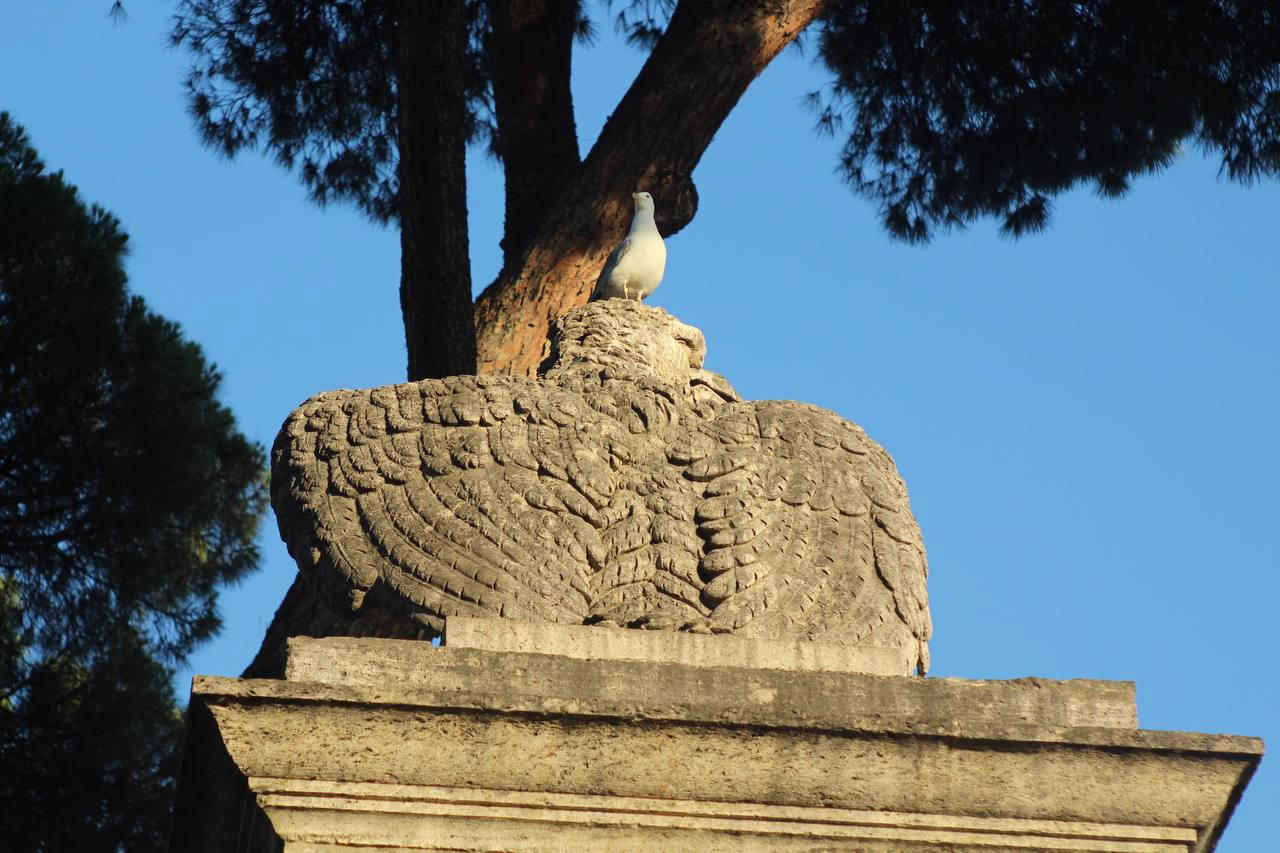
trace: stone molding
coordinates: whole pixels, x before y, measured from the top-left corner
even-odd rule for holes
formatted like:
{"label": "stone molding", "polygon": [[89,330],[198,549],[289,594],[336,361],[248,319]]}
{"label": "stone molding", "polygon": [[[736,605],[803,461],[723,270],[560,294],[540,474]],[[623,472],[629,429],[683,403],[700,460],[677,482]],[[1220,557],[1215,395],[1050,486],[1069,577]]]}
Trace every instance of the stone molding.
{"label": "stone molding", "polygon": [[[742,650],[719,637],[640,633],[565,648],[572,654],[661,637],[649,660],[552,655],[555,631],[612,631],[503,622],[513,633],[491,642],[543,651],[501,651],[400,641],[294,638],[285,681],[196,677],[192,697],[193,726],[171,849],[256,851],[419,850],[596,850],[1127,851],[1209,851],[1263,753],[1255,738],[1138,730],[1131,683],[1090,681],[971,681],[871,675],[809,668],[823,653],[801,652],[789,661],[779,649],[766,649],[774,668],[715,665],[720,645],[725,659],[742,660]],[[662,660],[673,637],[691,647],[676,652],[700,665]],[[464,643],[484,627],[475,624],[448,639]]]}
{"label": "stone molding", "polygon": [[1194,848],[1195,829],[1053,820],[1033,820],[725,802],[519,792],[487,789],[255,778],[249,783],[279,832],[293,839],[287,850],[324,851],[371,845],[381,848],[471,850],[508,849],[514,836],[527,840],[522,849],[540,851],[599,850],[606,835],[613,849],[644,851],[698,850],[702,851],[851,849],[957,849],[1177,853]]}

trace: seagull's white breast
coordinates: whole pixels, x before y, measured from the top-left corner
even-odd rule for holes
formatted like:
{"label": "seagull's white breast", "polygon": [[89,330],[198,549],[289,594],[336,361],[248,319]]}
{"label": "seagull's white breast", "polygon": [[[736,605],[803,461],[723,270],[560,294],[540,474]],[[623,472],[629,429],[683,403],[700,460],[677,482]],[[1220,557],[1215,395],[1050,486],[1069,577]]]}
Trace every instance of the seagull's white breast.
{"label": "seagull's white breast", "polygon": [[606,297],[622,297],[624,293],[633,299],[644,298],[653,292],[661,281],[665,270],[666,253],[665,244],[655,228],[650,232],[632,235],[620,245],[612,268],[606,268],[603,284]]}
{"label": "seagull's white breast", "polygon": [[609,256],[597,282],[593,298],[624,298],[639,300],[651,294],[662,280],[665,270],[666,252],[665,245],[654,221],[651,203],[647,209],[637,209],[628,235]]}

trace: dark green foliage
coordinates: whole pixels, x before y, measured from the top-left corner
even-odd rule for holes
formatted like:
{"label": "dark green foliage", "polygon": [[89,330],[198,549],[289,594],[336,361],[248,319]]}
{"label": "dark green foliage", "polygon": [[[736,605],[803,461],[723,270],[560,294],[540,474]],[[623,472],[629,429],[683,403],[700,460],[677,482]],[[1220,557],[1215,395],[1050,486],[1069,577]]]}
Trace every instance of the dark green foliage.
{"label": "dark green foliage", "polygon": [[[351,201],[375,221],[386,222],[398,218],[398,172],[396,64],[400,0],[354,0],[334,3],[323,0],[181,0],[171,41],[192,51],[197,61],[187,80],[190,107],[205,141],[230,157],[245,148],[265,147],[287,168],[297,167],[315,202]],[[492,116],[483,44],[488,30],[487,5],[480,0],[468,3],[470,42],[467,86],[469,139],[490,141],[492,137]]]}
{"label": "dark green foliage", "polygon": [[243,149],[264,146],[288,169],[297,165],[314,201],[351,200],[378,222],[394,219],[398,190],[397,109],[394,71],[399,0],[356,0],[352,2],[244,0],[182,0],[171,40],[190,49],[197,61],[187,80],[190,108],[205,141],[230,157]]}
{"label": "dark green foliage", "polygon": [[152,657],[133,631],[126,631],[89,664],[78,664],[62,656],[35,667],[18,703],[6,709],[0,755],[0,835],[7,849],[29,851],[138,851],[165,849],[175,779],[179,767],[183,720],[172,695],[171,672]]}
{"label": "dark green foliage", "polygon": [[[0,760],[15,787],[0,793],[0,837],[13,838],[5,829],[46,832],[30,849],[142,849],[163,836],[177,731],[168,667],[217,630],[216,589],[256,568],[255,534],[265,507],[264,452],[237,432],[232,415],[215,399],[220,377],[174,324],[148,311],[141,298],[128,296],[122,263],[127,237],[110,213],[84,205],[59,173],[47,174],[19,127],[0,113]],[[71,841],[80,832],[120,841],[101,847]]]}
{"label": "dark green foliage", "polygon": [[[1123,195],[1133,177],[1166,166],[1186,143],[1221,154],[1226,175],[1244,181],[1280,172],[1280,11],[1273,0],[1191,0],[1184,2],[977,0],[837,0],[817,28],[821,62],[834,74],[829,90],[814,96],[823,129],[847,132],[840,171],[857,191],[878,203],[890,234],[911,241],[926,241],[936,227],[962,226],[980,216],[998,216],[1006,234],[1016,236],[1047,226],[1052,196],[1085,182],[1106,196]],[[296,163],[315,200],[348,199],[380,222],[396,218],[398,188],[394,59],[398,0],[329,3],[311,0],[182,0],[174,40],[191,48],[198,63],[189,80],[192,107],[207,141],[229,154],[259,144],[290,166]],[[468,90],[471,138],[494,141],[486,53],[488,0],[470,0],[471,60]],[[627,41],[648,50],[659,40],[676,5],[675,0],[605,0]],[[579,8],[579,35],[589,40],[591,25]]]}
{"label": "dark green foliage", "polygon": [[[401,0],[284,0],[180,0],[171,41],[190,50],[196,60],[187,80],[190,108],[205,142],[228,156],[259,147],[269,150],[286,169],[296,167],[315,202],[350,201],[378,223],[398,219],[398,173],[397,32]],[[486,46],[490,31],[487,0],[468,0],[467,135],[470,141],[485,144],[497,156]],[[591,24],[579,14],[578,36],[590,38]]]}
{"label": "dark green foliage", "polygon": [[1080,183],[1090,183],[1109,198],[1124,193],[1132,177],[1164,167],[1190,141],[1222,155],[1225,174],[1244,181],[1280,173],[1280,7],[1272,0],[1192,0],[1170,3],[1094,0],[1090,2],[1027,2],[1023,0],[840,0],[821,22],[820,57],[835,76],[832,96],[821,105],[820,123],[830,130],[850,128],[841,163],[844,175],[858,191],[880,203],[885,225],[894,236],[914,241],[927,240],[935,226],[958,226],[984,214],[1001,217],[1005,233],[1016,236],[1047,225],[1051,197]]}
{"label": "dark green foliage", "polygon": [[615,17],[615,29],[624,36],[629,44],[646,49],[652,49],[661,36],[675,8],[677,0],[608,0],[608,4],[612,10],[616,1],[618,8]]}

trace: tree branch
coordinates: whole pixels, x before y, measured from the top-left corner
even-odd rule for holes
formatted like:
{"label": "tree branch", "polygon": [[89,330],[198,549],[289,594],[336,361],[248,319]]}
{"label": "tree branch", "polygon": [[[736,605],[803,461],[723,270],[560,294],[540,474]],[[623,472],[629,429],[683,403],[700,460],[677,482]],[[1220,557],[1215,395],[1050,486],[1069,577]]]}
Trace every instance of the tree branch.
{"label": "tree branch", "polygon": [[506,182],[504,236],[502,242],[505,267],[518,259],[580,164],[570,82],[577,0],[513,0],[492,4],[491,72],[497,128],[497,149],[503,160]]}
{"label": "tree branch", "polygon": [[562,194],[531,244],[477,300],[475,314],[480,371],[533,374],[541,360],[550,320],[587,300],[604,259],[628,226],[631,190],[650,189],[661,208],[676,213],[665,231],[670,234],[692,218],[694,202],[691,174],[713,137],[748,86],[770,61],[825,9],[833,0],[684,0],[676,10],[666,31],[572,182]]}

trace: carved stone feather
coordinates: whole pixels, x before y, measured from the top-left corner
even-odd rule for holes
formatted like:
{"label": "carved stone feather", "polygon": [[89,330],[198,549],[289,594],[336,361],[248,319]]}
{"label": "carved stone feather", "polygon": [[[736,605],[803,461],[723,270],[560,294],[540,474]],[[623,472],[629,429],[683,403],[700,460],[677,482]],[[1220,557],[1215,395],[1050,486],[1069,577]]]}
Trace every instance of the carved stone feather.
{"label": "carved stone feather", "polygon": [[593,622],[900,648],[925,672],[930,627],[923,542],[893,461],[860,428],[829,411],[795,402],[743,402],[722,377],[701,369],[706,348],[701,333],[657,308],[613,299],[576,308],[559,320],[547,366],[537,380],[506,376],[465,376],[317,395],[290,415],[274,445],[272,495],[282,535],[301,570],[334,608],[354,612],[377,607],[382,622],[400,620],[435,634],[452,615],[489,615],[567,623]]}

